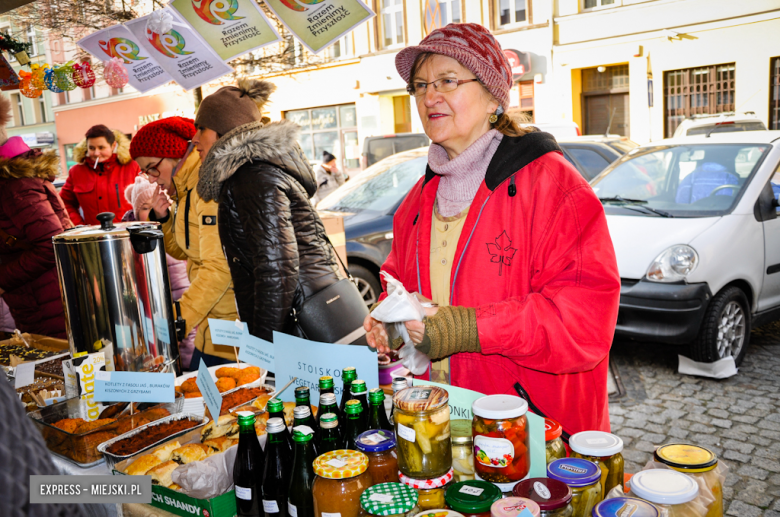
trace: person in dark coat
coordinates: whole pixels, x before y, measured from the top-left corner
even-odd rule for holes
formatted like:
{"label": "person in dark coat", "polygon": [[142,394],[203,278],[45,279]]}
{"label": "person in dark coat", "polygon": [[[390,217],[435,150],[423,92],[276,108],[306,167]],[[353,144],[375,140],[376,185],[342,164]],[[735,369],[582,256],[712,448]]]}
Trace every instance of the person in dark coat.
{"label": "person in dark coat", "polygon": [[66,328],[52,241],[52,237],[73,226],[60,197],[51,182],[59,174],[59,157],[55,154],[31,150],[18,135],[7,139],[5,127],[10,118],[11,101],[0,94],[0,293],[7,304],[19,330],[52,337],[66,338]]}
{"label": "person in dark coat", "polygon": [[195,121],[198,131],[193,139],[202,161],[198,191],[202,200],[219,200],[218,222],[220,238],[230,266],[240,320],[246,322],[251,335],[271,341],[273,331],[294,333],[294,322],[290,314],[294,303],[306,298],[342,279],[335,253],[325,238],[325,226],[309,201],[317,189],[314,173],[298,143],[299,126],[288,120],[266,124],[262,118],[261,108],[275,88],[274,84],[264,81],[241,81],[238,86],[224,87],[204,99],[199,108]]}

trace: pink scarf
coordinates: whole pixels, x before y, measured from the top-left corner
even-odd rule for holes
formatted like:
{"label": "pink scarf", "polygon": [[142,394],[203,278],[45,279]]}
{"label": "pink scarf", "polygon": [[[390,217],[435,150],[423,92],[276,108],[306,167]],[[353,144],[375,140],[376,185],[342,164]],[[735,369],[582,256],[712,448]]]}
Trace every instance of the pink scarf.
{"label": "pink scarf", "polygon": [[444,148],[437,144],[431,144],[428,156],[428,164],[433,172],[441,176],[437,194],[438,213],[444,217],[451,217],[457,215],[471,204],[485,176],[488,166],[504,135],[493,129],[486,133],[472,144],[454,159],[450,160]]}

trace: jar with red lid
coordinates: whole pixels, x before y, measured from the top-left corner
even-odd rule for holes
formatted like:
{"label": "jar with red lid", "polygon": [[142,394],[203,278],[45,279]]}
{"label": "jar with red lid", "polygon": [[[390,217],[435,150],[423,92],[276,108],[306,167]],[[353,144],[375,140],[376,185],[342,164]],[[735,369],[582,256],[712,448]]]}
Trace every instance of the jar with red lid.
{"label": "jar with red lid", "polygon": [[417,506],[422,511],[437,509],[446,508],[445,494],[448,487],[454,476],[454,472],[451,468],[448,473],[440,477],[429,479],[418,479],[410,478],[399,471],[399,478],[401,483],[417,490],[418,496]]}
{"label": "jar with red lid", "polygon": [[545,418],[546,464],[548,464],[555,460],[567,457],[566,449],[563,440],[561,439],[562,431],[562,426],[557,422],[549,418]]}
{"label": "jar with red lid", "polygon": [[549,478],[530,478],[522,481],[515,485],[513,492],[513,496],[529,499],[537,503],[540,509],[540,517],[571,517],[573,514],[573,508],[571,503],[573,495],[572,489],[565,483],[561,481]]}
{"label": "jar with red lid", "polygon": [[527,416],[528,403],[520,397],[508,395],[492,395],[477,399],[472,405],[473,420],[472,425],[474,440],[474,460],[476,477],[496,484],[504,492],[510,492],[515,483],[528,475],[530,468],[529,440]]}

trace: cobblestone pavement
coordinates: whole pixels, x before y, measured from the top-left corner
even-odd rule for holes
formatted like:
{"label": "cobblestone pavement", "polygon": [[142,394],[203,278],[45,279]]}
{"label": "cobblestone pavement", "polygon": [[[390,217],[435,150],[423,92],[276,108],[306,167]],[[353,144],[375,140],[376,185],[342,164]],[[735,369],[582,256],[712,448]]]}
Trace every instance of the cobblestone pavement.
{"label": "cobblestone pavement", "polygon": [[636,473],[651,458],[655,445],[682,441],[701,445],[712,449],[730,468],[724,489],[724,507],[728,516],[751,517],[780,517],[780,375],[780,321],[753,331],[748,351],[738,375],[726,380],[714,380],[677,374],[677,348],[645,343],[617,342],[613,345],[612,360],[626,389],[626,395],[610,402],[612,430],[624,440],[626,472]]}

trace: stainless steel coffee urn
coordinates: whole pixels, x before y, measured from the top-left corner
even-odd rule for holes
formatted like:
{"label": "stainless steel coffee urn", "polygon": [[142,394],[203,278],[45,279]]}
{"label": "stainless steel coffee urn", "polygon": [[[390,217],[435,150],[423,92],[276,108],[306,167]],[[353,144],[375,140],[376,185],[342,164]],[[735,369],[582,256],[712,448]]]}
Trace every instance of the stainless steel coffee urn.
{"label": "stainless steel coffee urn", "polygon": [[107,365],[113,364],[116,371],[160,371],[181,373],[171,294],[162,232],[158,223],[113,223],[114,213],[98,214],[100,225],[76,228],[54,237],[53,241],[64,307],[71,354],[105,351]]}

